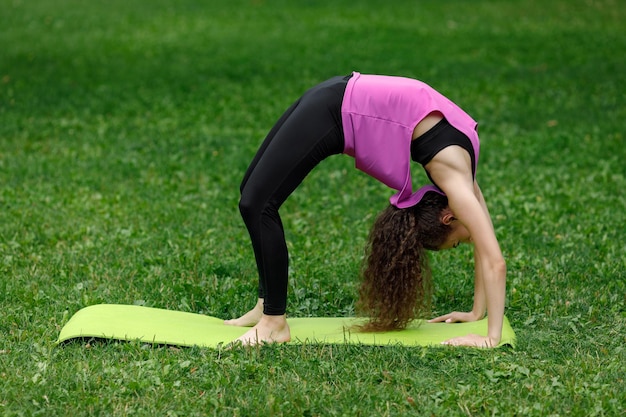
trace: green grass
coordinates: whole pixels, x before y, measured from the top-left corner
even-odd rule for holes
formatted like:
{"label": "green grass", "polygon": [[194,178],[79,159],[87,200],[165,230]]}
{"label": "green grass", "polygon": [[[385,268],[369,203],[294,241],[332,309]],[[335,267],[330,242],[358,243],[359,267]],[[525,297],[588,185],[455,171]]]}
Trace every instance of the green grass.
{"label": "green grass", "polygon": [[[264,1],[260,0],[170,1],[47,1],[0,0],[0,391],[0,415],[154,415],[173,416],[210,415],[360,416],[385,415],[533,415],[616,416],[625,414],[626,302],[626,151],[624,135],[626,76],[626,4],[617,0],[411,1]],[[96,342],[53,345],[61,327],[79,308],[98,303],[128,303],[202,313],[227,318],[243,313],[254,303],[256,279],[251,249],[237,207],[239,182],[260,141],[282,111],[308,87],[331,76],[352,71],[411,76],[429,82],[478,119],[483,147],[478,177],[491,210],[509,270],[507,314],[518,336],[518,348],[493,350],[348,346],[271,346],[248,351],[178,349],[132,343]],[[363,244],[374,215],[385,206],[390,190],[354,170],[348,157],[325,160],[284,206],[283,215],[292,257],[289,302],[290,316],[353,315]],[[431,256],[436,281],[434,314],[472,307],[472,257],[469,247]]]}

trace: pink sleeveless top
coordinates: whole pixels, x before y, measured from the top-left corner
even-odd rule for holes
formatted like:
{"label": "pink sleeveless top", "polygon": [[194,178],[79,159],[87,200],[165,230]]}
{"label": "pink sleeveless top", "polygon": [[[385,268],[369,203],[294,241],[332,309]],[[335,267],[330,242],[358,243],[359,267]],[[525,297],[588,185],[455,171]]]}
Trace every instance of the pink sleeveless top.
{"label": "pink sleeveless top", "polygon": [[478,124],[458,106],[428,85],[418,80],[400,77],[372,75],[364,75],[354,72],[347,85],[343,99],[341,112],[345,140],[344,153],[355,158],[355,167],[399,192],[390,197],[390,203],[399,208],[406,208],[417,204],[424,192],[413,192],[410,167],[411,157],[410,150],[413,131],[418,123],[433,111],[440,111],[451,125],[467,136],[472,144],[477,165],[479,153],[479,140],[476,129]]}

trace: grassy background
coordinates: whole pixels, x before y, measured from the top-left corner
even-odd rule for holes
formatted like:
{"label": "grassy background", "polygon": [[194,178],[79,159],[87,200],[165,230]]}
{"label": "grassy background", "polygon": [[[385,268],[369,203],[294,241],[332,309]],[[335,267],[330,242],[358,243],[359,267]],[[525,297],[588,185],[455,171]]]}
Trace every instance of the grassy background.
{"label": "grassy background", "polygon": [[[0,0],[0,397],[1,415],[309,415],[624,415],[626,220],[625,174],[626,4],[617,0],[413,1],[275,0],[153,1]],[[352,71],[411,76],[426,81],[464,107],[479,122],[483,148],[478,176],[491,211],[509,268],[507,314],[519,337],[518,348],[492,351],[350,346],[272,346],[257,350],[224,352],[147,346],[136,343],[74,343],[58,348],[53,345],[61,327],[79,308],[98,303],[128,303],[202,313],[229,318],[246,311],[254,303],[256,280],[252,252],[236,208],[240,178],[264,135],[284,109],[308,87],[331,76]],[[364,240],[375,214],[386,205],[390,190],[352,168],[350,157],[336,157],[323,162],[284,206],[283,215],[292,257],[289,302],[290,316],[352,315]],[[436,282],[435,313],[472,308],[472,250],[461,248],[431,256]]]}

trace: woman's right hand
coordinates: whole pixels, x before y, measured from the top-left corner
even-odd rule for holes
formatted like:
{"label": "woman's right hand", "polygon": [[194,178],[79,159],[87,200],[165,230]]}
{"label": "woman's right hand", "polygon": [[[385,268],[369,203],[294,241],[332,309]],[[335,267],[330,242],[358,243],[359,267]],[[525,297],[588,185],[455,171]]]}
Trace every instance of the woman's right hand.
{"label": "woman's right hand", "polygon": [[482,316],[473,312],[456,312],[456,311],[432,319],[427,321],[430,323],[444,322],[446,323],[469,322],[476,321],[482,319]]}

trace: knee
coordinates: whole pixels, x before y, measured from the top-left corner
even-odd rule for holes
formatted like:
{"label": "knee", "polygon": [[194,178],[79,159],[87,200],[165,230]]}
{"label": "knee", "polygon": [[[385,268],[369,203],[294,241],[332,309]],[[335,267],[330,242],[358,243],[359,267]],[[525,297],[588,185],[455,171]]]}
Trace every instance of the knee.
{"label": "knee", "polygon": [[248,192],[244,189],[242,193],[240,198],[238,207],[241,215],[246,222],[250,220],[256,219],[260,218],[264,210],[265,205],[262,200],[259,196],[255,196],[254,193]]}
{"label": "knee", "polygon": [[274,219],[279,217],[278,214],[278,207],[270,201],[267,201],[253,198],[248,194],[244,192],[241,197],[238,205],[241,216],[246,224],[252,224],[264,218]]}
{"label": "knee", "polygon": [[253,201],[242,194],[238,205],[241,216],[245,219],[250,218],[254,216],[255,211],[258,211],[255,206],[256,206]]}

